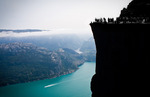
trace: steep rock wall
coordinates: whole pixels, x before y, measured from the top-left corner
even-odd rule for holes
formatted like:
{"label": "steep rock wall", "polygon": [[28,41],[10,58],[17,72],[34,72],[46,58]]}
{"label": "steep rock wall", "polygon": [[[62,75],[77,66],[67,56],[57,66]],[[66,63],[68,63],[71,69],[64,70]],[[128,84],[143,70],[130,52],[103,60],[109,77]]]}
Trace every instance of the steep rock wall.
{"label": "steep rock wall", "polygon": [[141,96],[145,95],[146,90],[148,90],[144,87],[147,85],[147,81],[148,73],[147,74],[148,68],[149,63],[150,65],[149,58],[150,58],[149,54],[149,50],[150,50],[148,46],[150,41],[149,34],[149,24],[143,24],[145,25],[137,24],[108,24],[93,23],[91,26],[95,41],[96,45],[97,52],[96,56],[96,74],[93,76],[91,84],[92,96],[95,97],[102,97],[117,96],[121,97],[126,96],[137,96],[141,95]]}

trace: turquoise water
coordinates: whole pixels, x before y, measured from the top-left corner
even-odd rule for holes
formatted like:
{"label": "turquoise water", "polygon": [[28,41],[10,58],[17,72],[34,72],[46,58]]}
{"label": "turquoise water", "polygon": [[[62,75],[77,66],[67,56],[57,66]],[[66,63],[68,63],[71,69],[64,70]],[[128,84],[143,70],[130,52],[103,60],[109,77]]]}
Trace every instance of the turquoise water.
{"label": "turquoise water", "polygon": [[49,79],[37,81],[32,82],[28,83],[25,83],[13,85],[2,87],[0,89],[0,97],[91,97],[90,84],[91,79],[93,75],[95,72],[95,62],[87,62],[78,68],[81,68],[76,71],[76,72],[66,75],[61,76],[53,79]]}

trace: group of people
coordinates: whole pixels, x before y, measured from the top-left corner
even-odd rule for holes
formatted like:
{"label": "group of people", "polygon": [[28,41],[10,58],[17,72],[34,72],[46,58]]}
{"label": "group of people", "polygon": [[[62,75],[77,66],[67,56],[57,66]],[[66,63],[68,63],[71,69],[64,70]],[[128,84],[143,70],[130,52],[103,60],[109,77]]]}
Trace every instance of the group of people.
{"label": "group of people", "polygon": [[106,18],[101,18],[99,19],[95,19],[95,22],[98,23],[106,24],[109,23],[114,23],[114,18],[108,18],[106,21]]}
{"label": "group of people", "polygon": [[96,17],[95,22],[92,23],[96,23],[107,24],[149,24],[150,22],[150,17],[118,17],[117,19],[116,17],[116,21],[114,18],[107,18],[109,19],[103,18],[97,19]]}

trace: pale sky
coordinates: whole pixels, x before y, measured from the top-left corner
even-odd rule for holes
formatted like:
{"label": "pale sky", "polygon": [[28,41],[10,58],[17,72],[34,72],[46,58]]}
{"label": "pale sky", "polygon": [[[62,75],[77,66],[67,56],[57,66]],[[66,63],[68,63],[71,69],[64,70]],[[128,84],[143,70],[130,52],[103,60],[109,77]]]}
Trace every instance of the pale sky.
{"label": "pale sky", "polygon": [[45,29],[52,30],[67,31],[71,32],[72,31],[76,31],[77,33],[86,32],[90,32],[90,28],[89,23],[95,19],[95,18],[106,17],[118,17],[122,8],[127,6],[130,1],[131,3],[131,0],[0,0],[0,29]]}

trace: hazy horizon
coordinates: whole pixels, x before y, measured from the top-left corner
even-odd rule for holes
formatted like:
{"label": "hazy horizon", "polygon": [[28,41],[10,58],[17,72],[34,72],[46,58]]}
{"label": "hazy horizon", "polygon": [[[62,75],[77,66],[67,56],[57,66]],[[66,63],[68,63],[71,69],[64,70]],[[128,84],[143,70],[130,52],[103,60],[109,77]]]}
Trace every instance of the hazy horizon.
{"label": "hazy horizon", "polygon": [[95,18],[106,17],[118,17],[122,8],[127,6],[130,1],[131,3],[131,0],[64,0],[15,0],[0,0],[0,11],[1,15],[0,18],[1,23],[0,25],[0,29],[38,29],[49,30],[53,31],[53,33],[81,33],[91,33],[89,23],[95,19]]}

